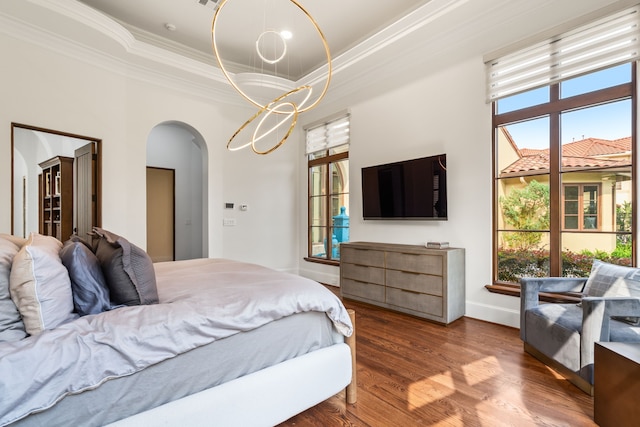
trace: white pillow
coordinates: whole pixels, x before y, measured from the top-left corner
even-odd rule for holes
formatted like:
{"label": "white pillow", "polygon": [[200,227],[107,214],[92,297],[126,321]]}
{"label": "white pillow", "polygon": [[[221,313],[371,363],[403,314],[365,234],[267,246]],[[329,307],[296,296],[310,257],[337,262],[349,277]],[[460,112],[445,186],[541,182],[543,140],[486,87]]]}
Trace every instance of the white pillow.
{"label": "white pillow", "polygon": [[18,249],[21,248],[26,242],[28,240],[18,236],[2,233],[0,233],[0,238],[6,240],[10,241],[18,247]]}
{"label": "white pillow", "polygon": [[22,317],[27,334],[35,335],[47,329],[51,329],[78,317],[73,311],[73,302],[70,278],[67,270],[62,263],[59,254],[62,243],[53,237],[31,233],[26,243],[14,257],[10,278],[10,287],[11,297]]}

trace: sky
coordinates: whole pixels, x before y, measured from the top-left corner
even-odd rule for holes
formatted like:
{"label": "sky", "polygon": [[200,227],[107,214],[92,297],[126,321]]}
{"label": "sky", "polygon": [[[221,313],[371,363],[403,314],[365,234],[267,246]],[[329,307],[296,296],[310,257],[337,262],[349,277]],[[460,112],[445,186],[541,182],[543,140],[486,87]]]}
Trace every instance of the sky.
{"label": "sky", "polygon": [[[626,100],[563,114],[562,119],[562,144],[591,137],[606,139],[616,139],[631,136],[631,100]],[[562,82],[561,87],[562,96],[566,97],[624,83],[630,81],[631,69],[630,63]],[[548,130],[548,117],[507,126],[508,129],[519,148],[548,148],[549,141]],[[509,97],[498,101],[498,112],[500,113],[542,103],[548,101],[548,91],[545,87]]]}

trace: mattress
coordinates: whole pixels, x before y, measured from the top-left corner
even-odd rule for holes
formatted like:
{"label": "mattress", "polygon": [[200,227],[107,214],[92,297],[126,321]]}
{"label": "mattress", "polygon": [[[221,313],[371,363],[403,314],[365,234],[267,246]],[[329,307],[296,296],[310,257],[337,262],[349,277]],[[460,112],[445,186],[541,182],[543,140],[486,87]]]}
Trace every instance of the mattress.
{"label": "mattress", "polygon": [[33,414],[11,425],[16,426],[67,426],[71,425],[94,426],[103,425],[193,394],[228,381],[313,351],[345,341],[343,335],[337,332],[326,314],[321,312],[304,312],[276,320],[256,329],[236,334],[163,361],[134,374],[110,380],[92,390],[66,396],[54,406],[44,411]]}
{"label": "mattress", "polygon": [[[199,348],[273,324],[278,325],[282,319],[302,313],[318,313],[329,336],[338,333],[347,336],[351,335],[352,327],[348,313],[335,294],[313,281],[251,264],[219,259],[202,259],[155,264],[160,304],[125,307],[83,317],[19,341],[1,343],[0,352],[0,426],[26,418],[37,424],[38,412],[45,414],[61,406],[60,415],[45,417],[42,425],[70,425],[79,410],[89,417],[110,415],[108,419],[98,419],[95,424],[101,424],[227,380],[223,375],[214,381],[206,382],[213,365],[221,365],[219,371],[233,377],[328,344],[306,335],[312,327],[304,325],[281,331],[274,344],[265,339],[259,346],[251,341],[248,351],[235,347],[226,358],[216,350],[204,357],[182,363],[176,362],[187,359]],[[175,362],[157,381],[152,373],[149,382],[138,385],[139,373],[148,370],[153,373],[158,368]],[[84,394],[105,388],[115,396],[83,401]],[[291,354],[271,356],[265,361],[265,349],[281,348]],[[306,347],[292,349],[286,346],[292,342],[306,343]],[[238,368],[247,359],[256,366]],[[77,406],[65,407],[75,400],[82,400]],[[127,377],[133,378],[134,387],[127,384]]]}

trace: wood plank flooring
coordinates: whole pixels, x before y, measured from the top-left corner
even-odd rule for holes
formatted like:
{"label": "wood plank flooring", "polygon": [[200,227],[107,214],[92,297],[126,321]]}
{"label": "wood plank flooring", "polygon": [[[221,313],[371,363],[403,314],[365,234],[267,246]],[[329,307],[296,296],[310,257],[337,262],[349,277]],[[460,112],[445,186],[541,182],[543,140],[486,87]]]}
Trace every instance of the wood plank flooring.
{"label": "wood plank flooring", "polygon": [[357,369],[358,399],[356,405],[345,405],[343,392],[281,424],[281,427],[332,426],[369,426],[373,427],[402,426],[481,426],[486,427],[509,426],[593,426],[593,399],[525,352],[517,329],[466,318],[462,318],[446,327],[406,315],[347,300],[345,306],[355,309],[357,330]]}

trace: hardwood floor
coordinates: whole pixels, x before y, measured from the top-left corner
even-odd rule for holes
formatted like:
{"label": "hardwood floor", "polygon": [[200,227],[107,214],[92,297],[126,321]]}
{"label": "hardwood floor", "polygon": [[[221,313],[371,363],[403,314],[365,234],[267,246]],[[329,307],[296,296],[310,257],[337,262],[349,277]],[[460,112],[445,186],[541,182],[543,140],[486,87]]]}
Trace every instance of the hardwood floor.
{"label": "hardwood floor", "polygon": [[487,426],[593,426],[593,399],[525,352],[517,329],[466,318],[460,319],[446,327],[402,314],[347,300],[345,306],[356,309],[358,399],[356,405],[345,405],[343,392],[283,423],[280,427],[331,426]]}

